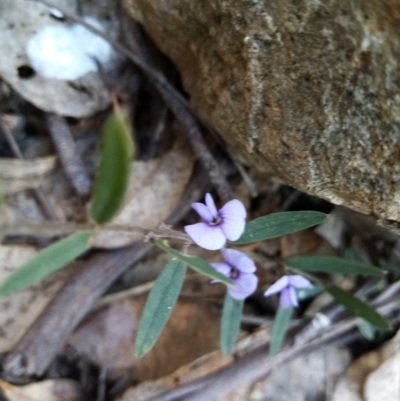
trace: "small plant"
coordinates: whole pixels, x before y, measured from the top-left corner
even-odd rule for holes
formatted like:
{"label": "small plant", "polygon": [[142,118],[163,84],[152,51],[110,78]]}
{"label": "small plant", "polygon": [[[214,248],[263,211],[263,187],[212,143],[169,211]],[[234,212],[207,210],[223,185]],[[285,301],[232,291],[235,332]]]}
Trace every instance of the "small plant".
{"label": "small plant", "polygon": [[[153,347],[168,320],[180,293],[188,266],[215,281],[228,286],[222,312],[220,342],[223,353],[228,354],[232,352],[240,327],[244,300],[256,291],[258,282],[255,262],[237,247],[241,245],[278,237],[318,225],[325,220],[326,214],[312,211],[286,212],[270,214],[246,223],[246,209],[238,199],[231,200],[218,209],[211,195],[206,193],[204,204],[197,202],[191,205],[201,218],[201,222],[183,227],[186,232],[174,236],[184,240],[184,249],[193,244],[208,250],[220,250],[224,261],[213,263],[170,247],[166,239],[177,231],[161,228],[149,236],[156,246],[172,257],[156,281],[150,293],[141,318],[134,347],[136,355],[142,356]],[[76,232],[44,249],[0,284],[0,296],[4,296],[33,284],[66,265],[90,249],[92,235],[116,216],[123,204],[128,186],[134,153],[132,138],[127,124],[116,106],[114,112],[104,125],[100,160],[89,210],[92,222]],[[280,293],[280,306],[277,311],[271,339],[270,352],[275,355],[283,343],[293,310],[299,304],[296,289],[309,289],[313,287],[312,281],[320,288],[329,292],[332,296],[352,313],[362,318],[362,329],[374,331],[369,325],[379,329],[390,329],[387,321],[365,302],[340,288],[320,282],[312,273],[316,272],[365,275],[382,275],[382,270],[356,261],[332,257],[315,255],[294,257],[283,261],[286,272],[264,293],[265,297]]]}

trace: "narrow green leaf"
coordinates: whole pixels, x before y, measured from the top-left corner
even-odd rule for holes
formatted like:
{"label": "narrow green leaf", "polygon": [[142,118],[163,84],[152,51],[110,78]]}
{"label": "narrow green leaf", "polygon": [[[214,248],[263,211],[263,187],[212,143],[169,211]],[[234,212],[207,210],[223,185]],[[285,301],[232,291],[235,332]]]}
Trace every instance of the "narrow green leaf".
{"label": "narrow green leaf", "polygon": [[89,248],[89,241],[91,236],[91,232],[77,232],[64,239],[57,242],[39,252],[36,256],[24,264],[17,270],[9,275],[4,281],[0,283],[0,296],[5,296],[22,289],[37,282],[76,259]]}
{"label": "narrow green leaf", "polygon": [[154,346],[170,316],[179,296],[186,273],[186,266],[183,262],[176,260],[171,260],[164,269],[156,281],[149,295],[140,321],[135,343],[135,354],[140,357],[147,353]]}
{"label": "narrow green leaf", "polygon": [[294,212],[289,212],[275,213],[260,217],[246,224],[245,231],[239,240],[235,241],[234,244],[245,244],[278,237],[311,227],[321,223],[326,219],[327,215],[319,212],[311,211],[298,211]]}
{"label": "narrow green leaf", "polygon": [[358,328],[360,332],[364,338],[370,341],[373,341],[375,337],[375,332],[374,325],[373,327],[370,323],[363,319],[362,318],[358,324]]}
{"label": "narrow green leaf", "polygon": [[233,283],[229,278],[223,275],[218,272],[207,262],[203,259],[188,255],[184,255],[178,251],[170,247],[165,241],[160,239],[156,239],[155,243],[158,247],[198,272],[212,278],[222,282],[228,285],[232,285]]}
{"label": "narrow green leaf", "polygon": [[374,326],[381,329],[388,330],[390,329],[390,326],[386,319],[382,316],[372,307],[360,299],[356,297],[352,294],[338,287],[334,286],[329,286],[325,288],[329,293],[351,313],[364,319]]}
{"label": "narrow green leaf", "polygon": [[293,312],[293,307],[285,308],[279,307],[275,316],[274,322],[271,335],[270,346],[270,355],[276,355],[280,350],[284,341],[289,325]]}
{"label": "narrow green leaf", "polygon": [[128,124],[122,116],[117,113],[113,113],[107,120],[103,128],[101,145],[100,162],[97,170],[93,196],[90,211],[93,220],[100,224],[104,224],[112,219],[122,207],[128,186],[133,156],[133,142],[131,133]]}
{"label": "narrow green leaf", "polygon": [[285,260],[285,265],[298,270],[314,272],[337,273],[343,274],[364,275],[381,275],[384,273],[382,270],[364,263],[353,260],[348,260],[337,257],[317,255],[306,255],[304,256],[297,256]]}
{"label": "narrow green leaf", "polygon": [[221,322],[220,344],[222,352],[226,356],[230,354],[232,350],[236,340],[239,332],[244,302],[243,300],[237,300],[233,298],[227,293],[226,294],[223,307]]}

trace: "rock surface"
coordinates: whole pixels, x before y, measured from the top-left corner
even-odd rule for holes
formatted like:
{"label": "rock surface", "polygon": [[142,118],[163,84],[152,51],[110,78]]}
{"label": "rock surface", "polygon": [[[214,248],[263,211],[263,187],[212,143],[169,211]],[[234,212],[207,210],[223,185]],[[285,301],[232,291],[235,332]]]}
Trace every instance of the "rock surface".
{"label": "rock surface", "polygon": [[290,0],[286,1],[274,0],[229,1],[225,0],[194,1],[176,0],[125,0],[125,5],[131,16],[142,24],[159,48],[171,58],[181,72],[184,86],[195,109],[203,119],[216,129],[229,147],[261,170],[271,171],[286,183],[307,192],[374,216],[395,229],[400,221],[400,191],[398,187],[400,176],[400,69],[400,3],[396,0],[324,0]]}

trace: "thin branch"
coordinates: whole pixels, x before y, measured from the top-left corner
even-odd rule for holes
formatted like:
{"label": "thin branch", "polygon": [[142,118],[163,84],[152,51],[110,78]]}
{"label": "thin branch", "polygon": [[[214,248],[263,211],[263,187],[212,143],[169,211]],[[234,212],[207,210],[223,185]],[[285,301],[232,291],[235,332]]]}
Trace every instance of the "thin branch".
{"label": "thin branch", "polygon": [[[343,341],[343,337],[349,335],[354,328],[356,328],[359,318],[350,318],[331,327],[328,331],[318,335],[304,343],[288,347],[274,357],[269,356],[266,351],[265,345],[258,347],[240,359],[228,366],[185,384],[179,388],[164,393],[160,395],[146,400],[147,401],[207,401],[220,398],[242,385],[259,380],[267,375],[274,369],[302,355],[311,353],[319,349],[324,346],[331,345]],[[379,313],[386,315],[400,311],[400,303],[396,300],[378,308]]]}
{"label": "thin branch", "polygon": [[99,36],[112,45],[115,49],[126,57],[139,67],[158,91],[179,122],[183,125],[195,152],[209,176],[210,180],[215,187],[222,202],[226,202],[232,199],[232,192],[229,185],[218,164],[205,144],[196,118],[193,114],[190,107],[187,102],[164,77],[163,74],[138,55],[134,53],[117,41],[111,38],[105,33],[88,23],[82,18],[72,13],[63,7],[51,3],[46,0],[33,0],[52,8],[57,9],[63,13],[65,17],[75,22],[80,24],[93,33]]}
{"label": "thin branch", "polygon": [[63,117],[53,114],[47,113],[45,117],[52,141],[60,159],[61,164],[66,175],[77,195],[82,196],[86,196],[90,194],[91,182],[88,174],[78,151],[73,137],[66,121]]}
{"label": "thin branch", "polygon": [[[49,238],[70,234],[79,231],[94,231],[100,229],[95,223],[53,222],[19,222],[16,224],[11,224],[0,225],[0,229],[3,234],[7,236],[24,236],[45,237]],[[143,234],[143,240],[149,240],[153,238],[172,238],[184,241],[188,244],[194,243],[186,233],[172,229],[169,225],[161,224],[157,229],[149,229],[131,225],[114,224],[110,223],[101,227],[102,230],[107,231],[107,230],[121,232],[135,232]]]}
{"label": "thin branch", "polygon": [[[55,221],[59,220],[53,208],[47,198],[45,193],[41,187],[31,189],[34,198],[40,207],[44,215],[47,219]],[[12,151],[17,158],[24,161],[24,157],[10,129],[1,117],[0,119],[0,128],[3,132],[8,143]]]}

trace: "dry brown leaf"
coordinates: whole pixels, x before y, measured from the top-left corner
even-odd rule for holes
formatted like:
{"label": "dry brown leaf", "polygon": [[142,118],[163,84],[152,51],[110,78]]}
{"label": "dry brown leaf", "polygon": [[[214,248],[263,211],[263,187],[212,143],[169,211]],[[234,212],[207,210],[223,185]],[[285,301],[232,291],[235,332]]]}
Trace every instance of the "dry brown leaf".
{"label": "dry brown leaf", "polygon": [[[234,356],[224,357],[220,351],[214,351],[200,357],[186,365],[181,367],[174,372],[157,380],[143,382],[137,386],[129,389],[117,401],[141,401],[158,395],[167,390],[169,390],[188,382],[199,378],[205,375],[213,372],[228,365],[234,361]],[[252,334],[245,337],[238,341],[234,349],[234,354],[237,355],[248,352],[256,347],[266,343],[270,336],[270,327],[263,327]],[[241,401],[245,399],[244,394],[247,394],[250,387],[246,385],[246,392],[242,389],[235,393],[235,397],[230,400]]]}
{"label": "dry brown leaf", "polygon": [[[72,82],[65,80],[47,78],[38,74],[24,75],[24,71],[29,71],[30,66],[26,53],[26,44],[30,36],[44,26],[62,24],[66,23],[55,19],[51,15],[49,8],[35,1],[15,0],[1,0],[0,5],[0,49],[0,53],[8,56],[2,58],[0,65],[0,74],[4,80],[14,88],[21,96],[40,109],[57,114],[79,118],[89,116],[107,107],[110,103],[110,97],[99,74],[92,72]],[[107,33],[113,36],[113,32],[118,32],[115,28],[117,23],[113,15],[113,9],[106,0],[102,0],[100,4],[96,2],[91,6],[90,2],[86,2],[84,9],[86,15],[90,15],[104,21],[104,9],[110,10],[107,14],[111,19],[107,21],[108,29]],[[71,2],[63,0],[55,0],[53,4],[59,4],[73,11]]]}
{"label": "dry brown leaf", "polygon": [[[14,346],[47,305],[73,271],[72,267],[66,268],[35,285],[4,298],[0,298],[0,352],[6,352],[13,348]],[[2,280],[9,274],[35,255],[37,251],[34,247],[25,245],[2,245],[0,248],[0,280]]]}
{"label": "dry brown leaf", "polygon": [[68,341],[80,354],[101,366],[102,368],[106,368],[108,372],[114,373],[118,371],[131,368],[134,362],[132,339],[138,323],[138,307],[136,302],[129,300],[125,300],[120,302],[116,302],[92,313],[81,323],[71,336]]}
{"label": "dry brown leaf", "polygon": [[56,163],[56,159],[53,155],[46,157],[38,158],[31,160],[24,160],[4,158],[0,158],[0,189],[5,194],[13,193],[27,189],[38,187],[43,181],[44,176],[54,169]]}
{"label": "dry brown leaf", "polygon": [[311,229],[307,229],[292,234],[286,235],[280,238],[281,242],[281,255],[283,259],[298,255],[309,254],[334,254],[334,251],[327,241],[326,241],[318,235]]}
{"label": "dry brown leaf", "polygon": [[176,305],[170,318],[155,346],[148,354],[141,358],[135,358],[134,371],[134,379],[140,381],[157,379],[173,372],[177,369],[206,354],[219,348],[219,335],[220,315],[219,311],[208,302],[188,301],[180,300]]}
{"label": "dry brown leaf", "polygon": [[[126,203],[122,210],[111,224],[126,226],[133,226],[154,229],[162,223],[167,218],[177,205],[190,177],[194,161],[193,155],[187,144],[180,144],[160,159],[155,159],[145,162],[139,161],[134,163]],[[94,238],[93,246],[100,248],[112,248],[125,246],[135,241],[143,238],[143,234],[132,231],[122,231],[105,228]]]}
{"label": "dry brown leaf", "polygon": [[154,397],[165,391],[173,388],[217,370],[227,365],[233,361],[233,357],[225,357],[217,350],[199,358],[187,365],[183,366],[171,374],[154,381],[146,381],[133,388],[128,389],[117,401],[143,401],[151,397]]}
{"label": "dry brown leaf", "polygon": [[52,380],[47,380],[22,386],[14,386],[0,379],[0,389],[2,393],[7,399],[9,401],[82,401],[83,397],[81,392],[77,383],[71,380],[64,379]]}

